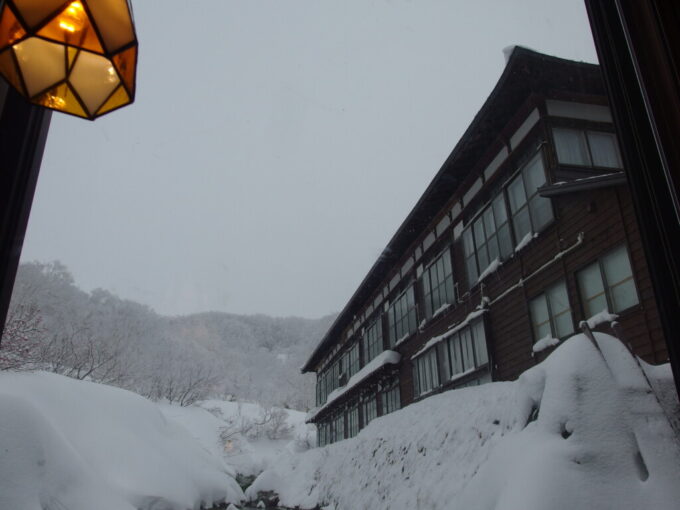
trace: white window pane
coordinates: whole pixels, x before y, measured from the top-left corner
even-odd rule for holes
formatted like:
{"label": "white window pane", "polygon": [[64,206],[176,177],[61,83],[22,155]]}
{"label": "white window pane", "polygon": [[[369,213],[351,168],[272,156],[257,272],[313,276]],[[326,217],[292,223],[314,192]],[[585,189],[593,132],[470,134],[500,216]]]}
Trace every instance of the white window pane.
{"label": "white window pane", "polygon": [[555,128],[553,131],[558,159],[560,163],[586,166],[590,166],[590,162],[584,137],[583,132],[571,129]]}
{"label": "white window pane", "polygon": [[460,350],[460,342],[459,335],[457,334],[450,338],[448,342],[449,354],[451,361],[451,371],[452,375],[454,375],[462,372],[463,370],[462,358]]}
{"label": "white window pane", "polygon": [[473,255],[475,250],[474,247],[472,232],[470,228],[469,228],[464,231],[463,236],[463,243],[464,253],[466,257]]}
{"label": "white window pane", "polygon": [[534,229],[535,231],[539,231],[553,219],[553,214],[550,199],[536,195],[531,200],[529,205]]}
{"label": "white window pane", "polygon": [[577,276],[581,294],[585,301],[589,300],[594,297],[604,292],[604,287],[598,263],[595,263],[579,272]]}
{"label": "white window pane", "polygon": [[484,220],[484,225],[486,232],[487,238],[494,233],[496,229],[492,207],[488,207],[482,215]]}
{"label": "white window pane", "polygon": [[493,210],[497,226],[499,226],[507,221],[507,212],[505,207],[505,203],[503,194],[501,193],[493,202]]}
{"label": "white window pane", "polygon": [[621,168],[622,166],[616,141],[615,135],[611,133],[593,132],[588,132],[588,137],[594,166],[614,168]]}
{"label": "white window pane", "polygon": [[554,323],[556,331],[556,335],[559,339],[574,332],[572,316],[570,311],[566,311],[558,315],[554,316]]}
{"label": "white window pane", "polygon": [[484,244],[486,239],[484,231],[483,222],[482,216],[479,219],[475,221],[474,226],[474,235],[476,244],[478,247]]}
{"label": "white window pane", "polygon": [[542,294],[536,298],[531,300],[529,304],[531,318],[533,326],[536,328],[543,324],[547,323],[549,328],[549,314],[547,302],[545,294]]}
{"label": "white window pane", "polygon": [[548,298],[553,315],[557,315],[570,308],[569,304],[567,291],[565,282],[563,281],[549,288],[546,293]]}
{"label": "white window pane", "polygon": [[624,245],[602,258],[605,273],[605,277],[609,286],[611,286],[632,276],[632,271],[627,251]]}
{"label": "white window pane", "polygon": [[528,207],[526,207],[513,216],[513,224],[515,236],[516,241],[519,242],[529,233],[532,231],[531,226]]}
{"label": "white window pane", "polygon": [[631,278],[616,286],[611,289],[611,297],[613,309],[612,312],[619,312],[637,304],[638,304],[638,298],[633,279]]}
{"label": "white window pane", "polygon": [[523,180],[521,174],[515,178],[507,188],[508,194],[508,198],[511,212],[514,214],[526,203],[526,197]]}
{"label": "white window pane", "polygon": [[468,277],[468,281],[470,288],[476,283],[478,276],[476,261],[474,255],[466,260],[466,265]]}
{"label": "white window pane", "polygon": [[484,325],[483,321],[478,321],[472,326],[472,330],[474,342],[477,366],[480,366],[488,362],[488,354],[486,344],[485,332]]}
{"label": "white window pane", "polygon": [[474,357],[473,353],[472,340],[469,330],[467,328],[460,332],[460,344],[462,356],[463,364],[463,369],[466,371],[474,368]]}
{"label": "white window pane", "polygon": [[498,232],[498,241],[500,248],[500,253],[502,258],[504,259],[510,256],[513,252],[513,248],[509,225],[505,224]]}
{"label": "white window pane", "polygon": [[546,183],[546,179],[541,156],[539,154],[527,165],[523,171],[525,176],[526,190],[528,196],[535,194],[537,189]]}

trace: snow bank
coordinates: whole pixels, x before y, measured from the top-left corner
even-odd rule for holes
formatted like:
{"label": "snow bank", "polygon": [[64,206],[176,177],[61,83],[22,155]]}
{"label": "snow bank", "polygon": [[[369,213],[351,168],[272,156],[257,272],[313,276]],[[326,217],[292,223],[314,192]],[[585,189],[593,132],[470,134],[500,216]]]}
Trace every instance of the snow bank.
{"label": "snow bank", "polygon": [[636,510],[642,508],[675,509],[680,498],[680,447],[665,415],[648,388],[635,361],[619,341],[607,335],[595,334],[601,353],[582,335],[577,335],[559,345],[544,362],[524,373],[517,382],[494,383],[447,392],[424,400],[373,421],[354,438],[301,454],[284,456],[258,478],[245,494],[254,499],[258,491],[273,490],[280,494],[282,505],[312,508],[318,504],[330,504],[339,509],[407,509],[546,510],[599,509]]}
{"label": "snow bank", "polygon": [[73,510],[120,510],[153,509],[183,510],[222,501],[239,503],[244,495],[222,461],[206,452],[183,428],[166,419],[155,404],[133,393],[113,387],[76,380],[53,374],[40,372],[18,374],[0,373],[0,449],[3,453],[0,462],[0,508],[28,510],[64,509]]}

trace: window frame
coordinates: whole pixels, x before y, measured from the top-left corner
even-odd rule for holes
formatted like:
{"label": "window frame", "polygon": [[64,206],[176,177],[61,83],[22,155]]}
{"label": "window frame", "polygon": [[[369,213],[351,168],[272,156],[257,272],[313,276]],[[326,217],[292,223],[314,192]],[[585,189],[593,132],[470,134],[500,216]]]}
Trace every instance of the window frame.
{"label": "window frame", "polygon": [[[541,323],[542,324],[548,323],[552,337],[561,340],[575,333],[576,329],[574,319],[573,309],[569,295],[569,290],[567,284],[566,278],[560,278],[544,288],[542,292],[528,300],[529,312],[532,330],[532,335],[535,343],[544,337],[539,338],[536,330],[536,326],[532,312],[531,303],[541,298],[545,299],[546,306],[548,313],[548,320]],[[554,313],[554,307],[549,292],[557,287],[563,285],[568,307],[567,309],[557,314]],[[569,314],[570,317],[571,331],[562,335],[558,335],[556,322],[556,318],[564,314]]]}
{"label": "window frame", "polygon": [[[382,317],[379,313],[364,330],[362,337],[363,367],[367,364],[384,350],[384,334],[382,324]],[[375,331],[375,335],[371,335]]]}
{"label": "window frame", "polygon": [[[390,305],[388,309],[388,341],[391,349],[417,331],[418,327],[418,304],[416,298],[415,285],[412,281],[398,295]],[[406,308],[397,320],[396,315],[397,305],[403,308],[401,304],[404,299],[406,300]],[[398,333],[399,326],[406,322],[409,327],[406,331],[402,330],[400,336]],[[409,307],[408,300],[409,292],[412,298],[412,306]],[[409,318],[413,312],[413,321]]]}
{"label": "window frame", "polygon": [[[623,163],[618,138],[615,132],[601,129],[586,127],[577,127],[566,125],[557,124],[550,127],[553,145],[555,152],[555,157],[558,165],[563,165],[568,167],[602,169],[613,170],[611,169],[623,170]],[[578,132],[586,150],[586,154],[588,160],[587,164],[569,163],[560,160],[555,130]],[[617,162],[617,166],[605,166],[595,165],[591,140],[588,134],[603,135],[609,136],[614,140],[615,155]]]}
{"label": "window frame", "polygon": [[[590,317],[602,311],[600,310],[593,312],[588,309],[587,304],[595,298],[586,299],[583,293],[583,286],[581,285],[580,274],[593,267],[597,267],[603,287],[603,292],[608,312],[617,314],[624,313],[640,305],[640,295],[635,277],[635,273],[627,244],[621,244],[601,255],[594,261],[584,266],[575,273],[575,277],[579,293],[582,311],[586,318]],[[604,260],[618,251],[621,250],[626,256],[630,271],[630,275],[623,280],[618,281],[614,286],[610,286],[607,278]],[[613,307],[614,301],[611,294],[612,289],[627,281],[631,281],[635,292],[635,296],[636,302],[625,308],[617,310]]]}
{"label": "window frame", "polygon": [[[451,245],[446,245],[442,251],[437,254],[433,259],[425,268],[420,278],[421,282],[424,308],[424,317],[428,319],[432,318],[437,310],[446,304],[454,305],[456,301],[455,290],[455,283],[453,269],[453,259]],[[442,279],[438,281],[436,285],[433,285],[432,274],[435,270],[438,276],[440,273],[438,267],[440,261],[442,262],[441,271],[444,275]],[[438,293],[440,301],[435,308],[435,303],[434,296],[436,291]],[[446,265],[446,258],[448,255],[448,269]],[[447,285],[450,279],[450,286]],[[449,291],[451,295],[448,296]],[[442,299],[442,292],[444,296]]]}

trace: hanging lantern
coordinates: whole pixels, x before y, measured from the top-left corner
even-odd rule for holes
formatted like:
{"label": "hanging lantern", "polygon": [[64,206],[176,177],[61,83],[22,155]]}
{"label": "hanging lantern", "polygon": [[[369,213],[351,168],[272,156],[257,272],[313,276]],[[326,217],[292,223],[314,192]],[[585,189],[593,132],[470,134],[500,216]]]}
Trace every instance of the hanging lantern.
{"label": "hanging lantern", "polygon": [[10,84],[33,103],[52,109],[82,117],[92,119],[128,104],[134,100],[137,53],[137,42],[129,0],[5,0],[0,15],[0,72]]}

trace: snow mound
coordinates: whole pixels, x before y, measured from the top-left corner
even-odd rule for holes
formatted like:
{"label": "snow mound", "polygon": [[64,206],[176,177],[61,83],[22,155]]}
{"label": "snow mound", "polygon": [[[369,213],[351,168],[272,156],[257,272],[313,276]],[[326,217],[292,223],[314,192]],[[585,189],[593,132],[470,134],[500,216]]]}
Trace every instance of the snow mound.
{"label": "snow mound", "polygon": [[243,493],[224,463],[204,450],[182,427],[166,419],[155,404],[129,391],[42,372],[36,373],[0,373],[0,449],[3,453],[0,462],[0,508],[28,510],[90,510],[94,508],[105,510],[184,510],[223,501],[238,503],[244,498]]}
{"label": "snow mound", "polygon": [[545,361],[524,373],[518,381],[494,383],[442,393],[373,421],[354,438],[296,455],[284,456],[259,476],[245,494],[252,501],[259,491],[274,490],[284,506],[307,508],[325,504],[340,508],[407,510],[412,508],[498,510],[570,510],[575,508],[631,510],[643,508],[675,509],[680,498],[680,449],[678,440],[634,358],[617,339],[596,332],[597,348],[583,335],[576,335],[558,346]]}
{"label": "snow mound", "polygon": [[[199,402],[196,406],[183,407],[164,403],[160,408],[165,417],[181,425],[208,451],[216,457],[221,458],[229,465],[231,475],[257,475],[269,466],[278,456],[287,451],[303,451],[316,444],[316,430],[314,426],[305,424],[305,413],[296,410],[273,408],[284,413],[286,421],[278,428],[278,432],[274,437],[266,432],[272,432],[271,425],[265,432],[254,430],[246,433],[247,424],[260,423],[266,418],[267,409],[256,403],[222,401],[223,400],[208,400]],[[222,439],[221,434],[226,431],[228,438]]]}

